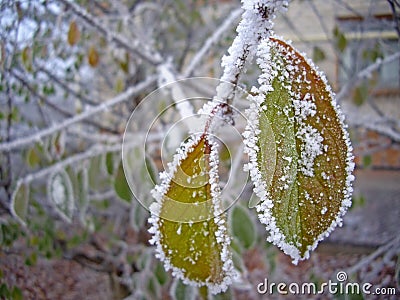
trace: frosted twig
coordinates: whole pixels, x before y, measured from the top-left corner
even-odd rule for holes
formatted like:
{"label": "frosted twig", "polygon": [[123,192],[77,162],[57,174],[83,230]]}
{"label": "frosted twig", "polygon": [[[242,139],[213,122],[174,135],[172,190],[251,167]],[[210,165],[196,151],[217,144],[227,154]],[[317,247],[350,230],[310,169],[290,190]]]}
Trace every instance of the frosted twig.
{"label": "frosted twig", "polygon": [[75,127],[71,127],[66,130],[73,135],[79,136],[81,138],[87,140],[93,141],[97,143],[104,143],[108,144],[115,143],[120,143],[122,142],[122,138],[120,135],[116,135],[101,133],[92,132]]}
{"label": "frosted twig", "polygon": [[92,201],[102,201],[102,200],[111,198],[115,196],[116,194],[115,190],[113,189],[105,192],[99,193],[93,193],[88,195],[88,198]]}
{"label": "frosted twig", "polygon": [[332,48],[335,53],[339,63],[342,68],[347,72],[349,72],[349,71],[346,65],[345,65],[341,56],[334,44],[330,36],[329,31],[326,25],[325,17],[320,13],[316,6],[314,2],[310,0],[307,1],[307,2],[313,11],[316,16],[321,27],[325,35],[327,41],[331,44]]}
{"label": "frosted twig", "polygon": [[69,0],[61,0],[61,2],[71,9],[75,14],[81,18],[88,24],[96,28],[99,32],[105,36],[107,40],[114,42],[118,45],[126,49],[130,52],[134,54],[148,62],[154,65],[160,64],[163,60],[161,56],[157,52],[152,49],[143,41],[136,40],[128,41],[123,37],[111,31],[105,26],[99,22],[96,18],[81,7],[73,2]]}
{"label": "frosted twig", "polygon": [[166,62],[158,67],[159,75],[159,81],[158,86],[168,85],[165,87],[170,90],[171,96],[173,100],[176,104],[176,106],[180,114],[182,119],[192,116],[194,112],[193,106],[190,103],[190,101],[181,101],[187,98],[181,88],[179,84],[173,84],[176,80],[176,76],[173,72],[173,68],[170,62]]}
{"label": "frosted twig", "polygon": [[43,138],[53,134],[74,124],[82,121],[90,117],[106,110],[115,105],[128,100],[131,97],[140,92],[151,85],[156,82],[157,77],[154,75],[149,77],[144,81],[136,85],[129,88],[124,92],[115,97],[110,99],[95,107],[87,109],[87,110],[73,117],[67,119],[63,121],[48,128],[43,129],[29,136],[17,139],[13,141],[9,142],[5,142],[0,144],[0,151],[10,151],[16,148],[22,147],[41,140]]}
{"label": "frosted twig", "polygon": [[242,9],[238,8],[230,13],[230,14],[226,19],[213,33],[205,42],[203,46],[195,55],[188,66],[182,74],[184,78],[185,77],[191,76],[193,72],[198,65],[209,50],[221,37],[232,25],[235,20],[241,15]]}
{"label": "frosted twig", "polygon": [[400,245],[400,237],[395,237],[394,239],[379,248],[371,254],[367,256],[358,262],[358,263],[351,267],[347,269],[347,274],[351,274],[355,273],[361,269],[365,266],[368,265],[375,259],[392,248],[397,249],[399,249]]}
{"label": "frosted twig", "polygon": [[37,66],[38,70],[44,73],[53,81],[66,91],[71,94],[77,98],[81,101],[86,103],[90,105],[97,105],[98,103],[92,100],[88,97],[83,94],[79,94],[79,93],[69,86],[55,75],[51,73],[48,69],[43,66],[38,64]]}
{"label": "frosted twig", "polygon": [[[52,109],[65,117],[72,117],[73,115],[71,112],[65,109],[60,106],[55,104],[41,94],[36,90],[34,88],[22,75],[18,73],[14,70],[9,71],[13,77],[20,81],[20,82],[31,94],[39,99],[49,107]],[[115,134],[119,133],[113,129],[103,125],[91,120],[84,120],[84,122],[95,127],[107,132]],[[45,119],[45,115],[41,106],[42,105],[38,105],[39,110],[44,119]]]}
{"label": "frosted twig", "polygon": [[256,52],[257,46],[261,39],[269,37],[272,33],[273,21],[278,11],[286,9],[288,5],[288,1],[278,0],[264,1],[266,0],[249,0],[243,2],[244,13],[242,15],[242,19],[237,28],[237,35],[228,51],[229,55],[223,57],[221,64],[224,70],[220,81],[226,81],[234,84],[228,86],[221,83],[217,88],[217,95],[216,100],[223,101],[227,103],[233,100],[235,92],[235,86],[238,82],[240,75],[244,70],[246,62],[254,57]]}
{"label": "frosted twig", "polygon": [[337,94],[337,99],[338,101],[342,100],[357,83],[363,79],[365,79],[371,77],[371,73],[376,70],[383,65],[391,62],[396,60],[400,58],[400,51],[391,55],[384,58],[385,59],[380,59],[376,60],[376,62],[363,69],[359,72],[350,80],[345,84]]}
{"label": "frosted twig", "polygon": [[[97,144],[93,146],[86,151],[70,156],[65,159],[47,167],[33,173],[31,173],[22,178],[18,179],[17,185],[22,184],[28,184],[33,181],[49,175],[59,170],[61,170],[69,166],[91,158],[100,155],[104,153],[114,152],[118,152],[122,150],[121,142],[116,144],[112,145]],[[127,149],[140,145],[141,139],[135,139],[128,143],[123,146]],[[159,134],[149,134],[146,140],[150,142],[154,141],[159,140],[163,137]]]}

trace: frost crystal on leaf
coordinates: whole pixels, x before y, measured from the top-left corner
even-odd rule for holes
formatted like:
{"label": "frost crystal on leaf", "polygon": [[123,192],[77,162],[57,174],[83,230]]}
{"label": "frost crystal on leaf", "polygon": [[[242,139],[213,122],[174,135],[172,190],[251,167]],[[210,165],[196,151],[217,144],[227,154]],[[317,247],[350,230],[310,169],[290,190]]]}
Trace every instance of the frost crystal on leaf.
{"label": "frost crystal on leaf", "polygon": [[[257,62],[262,72],[258,81],[260,86],[252,89],[252,94],[249,98],[251,104],[248,110],[248,124],[244,133],[246,149],[250,160],[248,167],[254,186],[254,191],[261,200],[256,207],[260,221],[265,225],[270,234],[268,241],[272,242],[293,258],[295,264],[300,260],[308,258],[312,250],[338,225],[342,225],[342,217],[351,204],[352,182],[355,178],[352,174],[354,167],[352,149],[342,114],[335,101],[334,96],[323,74],[317,71],[312,62],[299,53],[290,45],[276,38],[270,38],[261,40],[257,53]],[[269,137],[270,143],[265,142]]]}

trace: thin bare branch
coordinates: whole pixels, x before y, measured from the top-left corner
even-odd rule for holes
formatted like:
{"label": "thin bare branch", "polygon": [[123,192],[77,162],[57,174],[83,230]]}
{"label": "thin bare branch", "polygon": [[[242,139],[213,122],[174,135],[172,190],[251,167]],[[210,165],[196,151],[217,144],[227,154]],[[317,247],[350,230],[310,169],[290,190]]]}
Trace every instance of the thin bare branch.
{"label": "thin bare branch", "polygon": [[95,16],[92,15],[83,8],[77,4],[71,1],[67,0],[59,0],[72,10],[73,13],[78,16],[83,20],[89,25],[97,29],[107,40],[115,43],[119,46],[122,47],[128,51],[141,58],[153,65],[157,65],[163,62],[161,55],[149,47],[144,41],[134,40],[128,41],[123,37],[111,31],[98,21]]}
{"label": "thin bare branch", "polygon": [[104,111],[119,103],[129,100],[131,97],[149,87],[156,82],[157,77],[154,75],[149,77],[144,81],[134,86],[129,88],[124,92],[115,97],[110,99],[95,107],[90,108],[80,114],[76,115],[50,127],[41,130],[29,136],[20,138],[14,141],[6,142],[0,144],[0,151],[4,151],[8,152],[14,149],[18,148],[23,147],[32,143],[40,141],[43,138],[53,134],[72,125],[82,121],[88,118]]}
{"label": "thin bare branch", "polygon": [[231,13],[225,20],[213,33],[205,42],[202,48],[198,51],[182,74],[183,77],[187,77],[191,76],[195,69],[200,63],[203,58],[208,52],[212,46],[216,44],[219,41],[223,34],[227,32],[234,22],[238,19],[242,12],[241,7],[231,12]]}
{"label": "thin bare branch", "polygon": [[337,100],[340,101],[347,96],[353,86],[354,87],[360,81],[362,80],[370,77],[372,72],[376,70],[383,65],[386,64],[390,63],[400,58],[400,51],[386,57],[383,59],[379,59],[374,63],[363,69],[359,72],[351,79],[347,81],[347,82],[341,89],[337,94]]}

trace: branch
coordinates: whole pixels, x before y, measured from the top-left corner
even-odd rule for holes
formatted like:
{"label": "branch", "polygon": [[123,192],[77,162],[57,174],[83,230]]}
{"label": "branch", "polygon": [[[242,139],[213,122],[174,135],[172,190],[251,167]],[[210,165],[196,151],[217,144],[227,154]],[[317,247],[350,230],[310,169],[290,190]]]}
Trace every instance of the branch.
{"label": "branch", "polygon": [[0,144],[0,151],[4,151],[8,152],[14,149],[22,147],[41,140],[43,138],[53,134],[74,124],[82,121],[105,110],[106,110],[115,105],[128,100],[129,98],[147,88],[156,82],[157,77],[154,75],[148,78],[144,81],[128,89],[124,92],[115,97],[110,99],[99,105],[95,107],[87,109],[87,110],[73,117],[69,118],[65,120],[60,123],[56,124],[51,127],[43,129],[32,135],[25,137],[9,142],[5,142]]}
{"label": "branch", "polygon": [[386,0],[388,1],[391,8],[393,14],[393,18],[395,23],[395,26],[394,26],[397,33],[399,40],[400,38],[400,23],[399,21],[400,17],[397,12],[396,10],[395,1],[393,0]]}
{"label": "branch", "polygon": [[[241,20],[236,30],[238,33],[228,51],[229,55],[223,57],[221,64],[224,70],[220,81],[230,82],[234,86],[227,86],[222,82],[217,88],[217,95],[214,100],[220,101],[222,100],[228,104],[232,101],[235,95],[236,88],[240,75],[244,70],[245,65],[247,61],[253,58],[257,50],[257,46],[262,39],[267,39],[272,33],[273,21],[278,11],[287,9],[288,1],[278,0],[264,1],[260,0],[256,1],[244,1],[243,6],[244,12]],[[207,108],[203,111],[207,114]]]}
{"label": "branch", "polygon": [[92,15],[85,10],[80,6],[69,0],[61,0],[61,2],[71,9],[74,13],[82,19],[88,24],[96,29],[109,41],[115,42],[118,46],[122,47],[153,65],[161,64],[163,60],[161,56],[142,41],[136,40],[128,41],[123,37],[110,31],[100,22]]}
{"label": "branch", "polygon": [[83,102],[84,102],[90,105],[97,105],[98,103],[92,100],[88,97],[83,94],[80,94],[70,87],[65,83],[57,77],[44,67],[40,65],[37,66],[39,72],[40,71],[46,74],[51,80],[57,84],[67,92],[71,94]]}
{"label": "branch", "polygon": [[376,60],[376,62],[370,65],[359,72],[351,79],[345,84],[337,94],[337,101],[340,102],[349,92],[357,83],[363,79],[366,79],[370,77],[372,72],[376,70],[383,65],[391,62],[395,60],[400,58],[400,51],[391,55],[384,58],[385,59],[380,59]]}
{"label": "branch", "polygon": [[347,274],[351,274],[355,273],[361,269],[365,266],[368,265],[375,259],[384,253],[385,253],[391,249],[398,249],[400,246],[400,238],[398,237],[397,237],[392,240],[379,248],[371,254],[364,258],[356,264],[353,266],[347,269]]}
{"label": "branch", "polygon": [[[112,152],[120,152],[123,146],[119,143],[112,145],[108,146],[103,144],[97,144],[93,146],[86,151],[70,156],[65,159],[47,167],[33,173],[31,173],[22,178],[19,179],[16,185],[17,186],[21,184],[28,184],[35,180],[48,176],[53,173],[66,167],[80,162],[105,153]],[[150,142],[159,140],[163,137],[159,134],[149,134],[147,140]],[[126,144],[127,149],[131,147],[139,146],[141,139],[135,139],[127,145]]]}
{"label": "branch", "polygon": [[232,25],[235,20],[240,16],[243,9],[239,8],[233,11],[226,19],[213,33],[205,42],[202,48],[198,51],[182,74],[185,78],[191,76],[195,69],[199,64],[203,58],[214,44],[216,44],[221,37]]}
{"label": "branch", "polygon": [[[66,117],[71,117],[74,115],[60,106],[59,106],[55,104],[50,101],[45,97],[39,93],[27,82],[25,78],[24,78],[13,70],[11,70],[11,74],[18,80],[19,80],[24,87],[33,95],[39,99],[48,106],[62,115]],[[111,128],[105,127],[107,126],[102,125],[90,120],[85,120],[84,122],[107,132],[114,134],[119,134],[119,132]],[[40,104],[38,104],[41,113],[43,114]]]}

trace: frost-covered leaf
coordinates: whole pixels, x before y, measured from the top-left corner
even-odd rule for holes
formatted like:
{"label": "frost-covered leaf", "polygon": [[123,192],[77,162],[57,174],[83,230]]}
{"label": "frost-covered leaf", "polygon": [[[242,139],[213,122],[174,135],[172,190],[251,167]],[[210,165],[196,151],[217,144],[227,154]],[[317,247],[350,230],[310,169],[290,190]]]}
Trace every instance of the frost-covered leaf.
{"label": "frost-covered leaf", "polygon": [[207,286],[210,292],[214,294],[225,291],[235,275],[229,249],[230,238],[227,234],[225,215],[221,211],[220,189],[218,183],[218,159],[217,144],[209,137],[204,135],[196,139],[190,140],[179,148],[172,164],[169,164],[169,173],[164,172],[160,174],[162,180],[161,184],[157,185],[152,192],[156,201],[150,207],[152,214],[149,221],[152,225],[150,232],[154,235],[150,241],[157,246],[157,257],[164,261],[164,265],[167,270],[172,269],[172,274],[186,283],[199,286]]}
{"label": "frost-covered leaf", "polygon": [[162,264],[163,263],[157,262],[154,272],[155,278],[157,278],[158,281],[160,285],[164,285],[167,281],[168,279],[168,275],[165,270]]}
{"label": "frost-covered leaf", "polygon": [[73,46],[74,45],[79,41],[80,37],[80,32],[77,24],[76,21],[71,21],[68,32],[68,41],[69,45]]}
{"label": "frost-covered leaf", "polygon": [[26,226],[26,218],[28,209],[29,201],[29,187],[28,185],[19,183],[16,188],[13,194],[12,195],[11,204],[10,206],[12,215],[21,223]]}
{"label": "frost-covered leaf", "polygon": [[130,214],[130,224],[134,230],[139,231],[143,228],[145,227],[148,217],[148,211],[143,207],[139,201],[134,201],[131,203]]}
{"label": "frost-covered leaf", "polygon": [[112,179],[107,172],[106,167],[104,155],[94,156],[89,162],[88,173],[88,178],[89,188],[94,191],[101,191],[103,192],[108,190],[112,184]]}
{"label": "frost-covered leaf", "polygon": [[[334,96],[323,75],[314,68],[312,63],[286,43],[277,39],[271,39],[261,42],[258,52],[258,61],[263,73],[259,80],[261,86],[257,89],[253,89],[252,104],[248,112],[250,120],[245,134],[246,150],[250,157],[249,169],[254,185],[254,189],[262,202],[256,206],[261,221],[270,233],[268,240],[279,246],[284,252],[292,257],[294,263],[309,257],[309,252],[338,225],[342,222],[341,218],[351,204],[351,183],[354,178],[352,174],[354,166],[351,146],[342,115],[335,101]],[[265,147],[263,135],[273,136],[267,132],[272,128],[276,154],[276,161],[273,174],[265,171],[267,161],[263,158],[273,155],[264,152],[272,147]]]}
{"label": "frost-covered leaf", "polygon": [[47,193],[49,201],[53,206],[62,219],[68,222],[71,222],[73,214],[74,208],[74,201],[72,184],[68,174],[65,170],[63,170],[53,174],[48,180],[47,185]]}
{"label": "frost-covered leaf", "polygon": [[250,214],[238,205],[232,209],[231,216],[231,228],[233,236],[237,237],[240,242],[243,246],[243,247],[247,249],[251,247],[254,243],[256,238],[256,233],[254,225],[252,220],[249,215]]}

